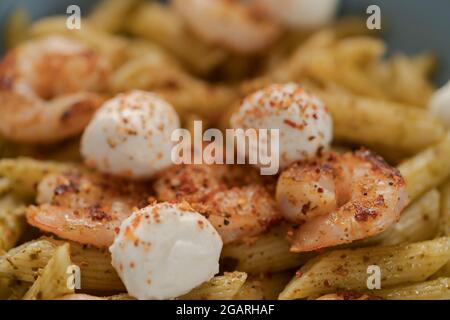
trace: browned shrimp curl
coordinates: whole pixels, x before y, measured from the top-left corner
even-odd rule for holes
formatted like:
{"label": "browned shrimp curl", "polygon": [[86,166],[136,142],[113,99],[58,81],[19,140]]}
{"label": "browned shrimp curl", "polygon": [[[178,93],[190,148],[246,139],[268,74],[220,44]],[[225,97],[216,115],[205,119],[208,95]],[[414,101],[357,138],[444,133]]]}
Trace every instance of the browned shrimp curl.
{"label": "browned shrimp curl", "polygon": [[179,202],[186,201],[197,211],[206,216],[219,233],[224,243],[228,243],[250,238],[263,232],[282,218],[276,206],[274,199],[262,184],[258,176],[253,176],[250,168],[237,168],[237,166],[213,165],[183,165],[173,167],[162,174],[155,184],[155,190],[159,201],[174,201]]}
{"label": "browned shrimp curl", "polygon": [[102,92],[106,91],[109,78],[109,65],[107,61],[91,50],[78,42],[66,38],[53,36],[41,39],[29,41],[21,45],[9,52],[0,64],[0,134],[11,140],[24,143],[46,144],[56,142],[80,134],[104,99]]}
{"label": "browned shrimp curl", "polygon": [[380,233],[399,219],[401,212],[408,202],[404,179],[396,169],[390,166],[380,157],[367,150],[361,150],[353,153],[349,152],[342,155],[331,153],[316,159],[295,164],[281,174],[277,186],[277,202],[286,219],[299,224],[293,236],[291,251],[298,252],[311,251],[363,239]]}
{"label": "browned shrimp curl", "polygon": [[90,244],[100,247],[110,246],[113,242],[116,230],[124,219],[131,215],[134,210],[144,207],[149,204],[152,200],[149,196],[147,185],[117,179],[96,173],[83,173],[76,170],[62,174],[52,174],[45,177],[38,186],[37,206],[30,206],[27,210],[27,217],[28,223],[46,232],[52,233],[62,238],[85,244]]}

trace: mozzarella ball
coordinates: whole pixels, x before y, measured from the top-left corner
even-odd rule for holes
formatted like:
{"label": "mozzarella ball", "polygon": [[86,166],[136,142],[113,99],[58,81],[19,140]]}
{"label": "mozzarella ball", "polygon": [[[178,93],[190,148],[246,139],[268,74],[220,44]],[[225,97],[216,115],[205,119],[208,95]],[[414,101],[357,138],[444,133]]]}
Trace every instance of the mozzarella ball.
{"label": "mozzarella ball", "polygon": [[287,28],[294,29],[308,29],[321,27],[332,22],[336,15],[339,3],[339,0],[252,0],[255,1],[258,8],[268,16]]}
{"label": "mozzarella ball", "polygon": [[142,300],[157,299],[172,299],[187,293],[199,285],[211,279],[219,270],[219,260],[223,243],[218,233],[205,217],[198,213],[193,211],[187,203],[177,204],[161,203],[144,208],[135,212],[123,222],[113,244],[109,249],[112,255],[112,263],[126,287],[130,295]]}
{"label": "mozzarella ball", "polygon": [[443,121],[443,122],[447,128],[450,128],[450,81],[444,86],[435,92],[432,97],[429,104],[429,111]]}
{"label": "mozzarella ball", "polygon": [[138,179],[150,178],[161,170],[171,165],[171,151],[174,144],[171,140],[171,133],[180,127],[180,120],[175,110],[171,105],[154,94],[141,91],[133,91],[118,96],[106,102],[98,111],[84,132],[81,143],[81,152],[87,164],[102,172],[115,175]]}
{"label": "mozzarella ball", "polygon": [[[231,116],[231,124],[232,128],[253,129],[279,129],[279,163],[281,168],[285,168],[294,162],[312,157],[329,148],[332,138],[332,119],[327,109],[321,101],[298,85],[293,83],[282,85],[274,84],[245,98],[238,111]],[[250,148],[250,152],[256,151]]]}

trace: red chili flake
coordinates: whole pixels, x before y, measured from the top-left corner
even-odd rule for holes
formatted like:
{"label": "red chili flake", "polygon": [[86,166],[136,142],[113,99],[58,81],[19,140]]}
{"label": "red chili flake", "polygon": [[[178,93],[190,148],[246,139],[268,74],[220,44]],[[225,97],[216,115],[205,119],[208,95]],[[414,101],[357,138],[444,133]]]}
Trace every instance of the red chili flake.
{"label": "red chili flake", "polygon": [[305,214],[306,215],[310,209],[311,203],[312,202],[307,202],[309,203],[304,204],[301,209],[302,214]]}
{"label": "red chili flake", "polygon": [[95,205],[90,207],[89,206],[88,211],[89,215],[93,221],[98,221],[111,220],[111,217],[105,212],[101,209],[100,205]]}
{"label": "red chili flake", "polygon": [[289,126],[295,129],[300,129],[301,131],[304,127],[304,125],[300,124],[298,124],[294,122],[289,119],[285,119],[283,122]]}

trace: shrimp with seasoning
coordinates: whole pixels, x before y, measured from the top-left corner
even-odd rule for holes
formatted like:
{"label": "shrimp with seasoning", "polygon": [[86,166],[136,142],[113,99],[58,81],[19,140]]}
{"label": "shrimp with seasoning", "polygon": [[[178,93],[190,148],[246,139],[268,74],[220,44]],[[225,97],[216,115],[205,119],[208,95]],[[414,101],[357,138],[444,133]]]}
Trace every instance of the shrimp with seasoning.
{"label": "shrimp with seasoning", "polygon": [[159,201],[189,202],[193,209],[207,217],[218,232],[225,244],[251,238],[265,231],[272,225],[280,221],[281,215],[276,207],[276,203],[268,190],[263,185],[262,180],[254,178],[252,183],[248,178],[237,179],[238,176],[244,177],[244,175],[238,175],[239,170],[250,170],[248,169],[217,165],[183,165],[173,167],[163,173],[155,183],[154,187]]}
{"label": "shrimp with seasoning", "polygon": [[0,110],[2,115],[0,119],[0,134],[6,138],[17,142],[37,144],[48,144],[60,141],[80,134],[104,99],[104,94],[108,89],[108,84],[110,70],[109,63],[90,49],[79,43],[66,38],[53,36],[24,43],[7,54],[0,64]]}
{"label": "shrimp with seasoning", "polygon": [[277,186],[276,197],[280,209],[286,219],[299,225],[293,235],[291,251],[296,252],[304,252],[347,243],[366,238],[380,233],[398,220],[402,211],[408,203],[408,196],[406,191],[405,182],[398,170],[390,166],[380,157],[365,149],[359,151],[346,153],[342,155],[331,153],[313,160],[296,163],[280,175]]}
{"label": "shrimp with seasoning", "polygon": [[231,50],[241,53],[247,54],[261,51],[273,44],[280,34],[280,28],[272,22],[263,18],[251,7],[237,0],[173,0],[172,3],[174,8],[183,18],[190,29],[201,38],[205,41],[226,47]]}
{"label": "shrimp with seasoning", "polygon": [[124,181],[96,173],[76,171],[71,171],[63,173],[47,175],[38,185],[37,206],[31,206],[27,208],[26,216],[28,223],[43,231],[52,233],[62,238],[84,244],[89,244],[99,247],[107,247],[113,243],[115,235],[123,220],[130,216],[134,210],[147,206],[152,200],[147,190],[150,189],[144,184]]}

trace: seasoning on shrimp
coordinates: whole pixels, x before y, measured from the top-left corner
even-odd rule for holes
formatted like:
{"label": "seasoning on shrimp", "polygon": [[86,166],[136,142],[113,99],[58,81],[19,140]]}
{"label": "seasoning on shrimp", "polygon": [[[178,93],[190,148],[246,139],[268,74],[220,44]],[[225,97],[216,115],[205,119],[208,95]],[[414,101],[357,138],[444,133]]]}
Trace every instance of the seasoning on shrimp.
{"label": "seasoning on shrimp", "polygon": [[100,247],[107,247],[113,242],[115,235],[115,230],[120,226],[121,222],[131,214],[136,207],[144,207],[152,200],[148,192],[148,185],[129,182],[96,173],[84,173],[76,171],[71,171],[65,173],[48,175],[38,184],[37,206],[29,206],[26,214],[28,223],[46,232],[50,232],[62,238],[85,244],[90,244]]}
{"label": "seasoning on shrimp", "polygon": [[7,138],[14,141],[26,143],[47,144],[57,142],[80,134],[104,99],[104,93],[108,87],[110,68],[106,59],[79,43],[62,37],[53,36],[24,43],[8,53],[0,65],[0,102],[2,113],[0,120],[0,133]]}
{"label": "seasoning on shrimp", "polygon": [[281,215],[272,196],[262,184],[262,180],[256,179],[253,182],[249,181],[243,184],[234,182],[227,184],[225,177],[229,178],[233,173],[233,166],[205,165],[184,165],[173,167],[160,175],[154,186],[159,201],[174,201],[179,202],[186,201],[198,212],[206,216],[211,224],[216,228],[225,243],[243,240],[257,235],[265,231],[272,225],[280,221]]}
{"label": "seasoning on shrimp", "polygon": [[297,252],[310,251],[363,239],[380,233],[398,220],[401,212],[408,203],[408,199],[404,180],[396,168],[391,167],[380,157],[365,149],[352,153],[346,153],[342,155],[331,153],[315,159],[294,164],[280,175],[277,186],[276,196],[279,207],[287,220],[300,224],[299,228],[293,233],[291,251]]}

